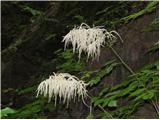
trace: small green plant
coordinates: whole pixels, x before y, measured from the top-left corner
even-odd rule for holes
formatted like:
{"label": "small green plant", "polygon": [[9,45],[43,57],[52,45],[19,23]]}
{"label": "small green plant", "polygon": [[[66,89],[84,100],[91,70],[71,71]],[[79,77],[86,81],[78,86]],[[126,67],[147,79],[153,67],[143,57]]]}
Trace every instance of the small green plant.
{"label": "small green plant", "polygon": [[4,118],[11,114],[13,114],[17,112],[17,111],[9,107],[7,107],[3,109],[0,111],[1,112],[0,117],[0,118]]}
{"label": "small green plant", "polygon": [[97,85],[101,80],[104,76],[108,75],[111,71],[119,65],[119,63],[116,63],[115,60],[110,60],[112,61],[109,61],[103,65],[103,66],[100,70],[94,71],[94,74],[97,74],[95,76],[97,77],[91,78],[89,79],[92,79],[88,82],[90,86],[91,87]]}
{"label": "small green plant", "polygon": [[154,53],[158,51],[159,49],[159,42],[155,43],[147,52],[148,53]]}
{"label": "small green plant", "polygon": [[29,6],[24,6],[23,5],[22,10],[31,14],[32,15],[31,20],[31,22],[35,22],[33,21],[37,20],[38,17],[39,19],[42,15],[42,11],[38,10],[35,9]]}
{"label": "small green plant", "polygon": [[151,1],[146,7],[146,8],[136,13],[130,15],[121,19],[121,21],[125,21],[125,23],[126,23],[131,20],[133,20],[139,17],[140,16],[144,15],[144,14],[153,12],[157,7],[158,3],[158,1]]}
{"label": "small green plant", "polygon": [[34,16],[38,16],[41,15],[41,12],[28,6],[25,6],[24,5],[23,10],[30,13]]}
{"label": "small green plant", "polygon": [[[159,85],[158,78],[158,62],[154,63],[145,67],[135,74],[128,77],[128,79],[117,85],[111,88],[110,87],[106,88],[106,87],[100,91],[98,95],[91,98],[92,102],[95,107],[99,105],[102,105],[102,107],[115,108],[116,108],[112,113],[113,116],[119,116],[118,118],[126,118],[136,110],[142,103],[146,101],[151,102],[151,103],[157,112],[158,112],[158,103],[155,102],[158,96],[158,83]],[[118,102],[121,98],[126,99],[124,98],[129,98],[130,100],[130,104],[127,104],[121,108]],[[135,79],[135,76],[140,80],[142,84],[139,84],[139,81]],[[123,112],[127,110],[128,110],[127,113]],[[135,109],[130,109],[133,108]]]}
{"label": "small green plant", "polygon": [[71,49],[67,49],[66,51],[62,51],[62,49],[60,49],[56,51],[55,54],[57,57],[55,60],[56,66],[57,64],[56,69],[60,72],[65,72],[67,71],[69,73],[74,73],[74,74],[84,70],[85,63],[84,61],[84,57],[82,57],[81,61],[77,62],[78,60],[75,56]]}

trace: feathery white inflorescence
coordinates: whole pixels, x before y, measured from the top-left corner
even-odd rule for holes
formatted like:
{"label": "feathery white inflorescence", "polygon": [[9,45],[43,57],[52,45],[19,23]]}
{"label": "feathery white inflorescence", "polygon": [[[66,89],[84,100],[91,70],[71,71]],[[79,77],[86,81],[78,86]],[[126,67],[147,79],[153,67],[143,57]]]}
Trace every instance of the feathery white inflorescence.
{"label": "feathery white inflorescence", "polygon": [[[97,27],[90,28],[87,24],[83,23],[78,27],[75,27],[63,38],[62,42],[65,42],[65,46],[64,49],[71,43],[73,47],[73,51],[74,53],[77,49],[79,54],[79,58],[80,60],[82,51],[86,53],[87,53],[87,59],[91,57],[93,61],[95,59],[99,60],[100,54],[100,50],[101,46],[104,46],[107,42],[107,44],[111,42],[116,39],[116,34],[121,40],[122,40],[119,34],[115,31],[111,31],[109,32],[105,29],[97,26]],[[115,35],[113,35],[114,33]]]}
{"label": "feathery white inflorescence", "polygon": [[39,95],[43,95],[47,97],[48,96],[49,103],[54,96],[55,102],[55,106],[56,104],[58,96],[61,102],[63,98],[63,103],[67,103],[67,107],[71,100],[75,100],[74,101],[78,98],[79,99],[81,98],[83,102],[86,106],[89,106],[85,103],[84,99],[87,95],[87,91],[86,88],[87,84],[80,80],[76,77],[67,73],[56,73],[58,74],[53,73],[53,75],[49,76],[49,78],[44,81],[40,83],[37,89],[37,98],[38,96]]}

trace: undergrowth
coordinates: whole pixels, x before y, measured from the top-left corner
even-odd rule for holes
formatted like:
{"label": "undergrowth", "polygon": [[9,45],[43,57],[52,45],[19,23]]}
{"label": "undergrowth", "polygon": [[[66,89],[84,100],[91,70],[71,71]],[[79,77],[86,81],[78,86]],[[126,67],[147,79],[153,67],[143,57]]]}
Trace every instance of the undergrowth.
{"label": "undergrowth", "polygon": [[[101,118],[105,119],[110,118],[128,118],[135,113],[135,111],[139,109],[139,107],[144,105],[146,103],[151,103],[156,111],[158,110],[158,89],[159,83],[158,79],[159,65],[158,61],[142,68],[133,75],[128,76],[128,78],[113,86],[114,87],[108,86],[104,86],[95,94],[91,96],[91,101],[93,106],[92,110],[92,114],[87,114],[83,117],[88,119]],[[97,87],[101,87],[99,83],[103,83],[104,78],[110,76],[112,72],[122,65],[116,60],[112,60],[108,61],[100,68],[96,70],[90,71],[85,71],[86,61],[86,56],[82,56],[81,60],[78,61],[77,55],[73,54],[72,50],[68,49],[64,51],[60,49],[53,53],[57,58],[52,60],[52,64],[54,64],[57,66],[56,69],[57,72],[67,72],[78,76],[82,80],[89,83],[88,90],[91,91]],[[20,98],[26,96],[26,101],[30,101],[20,108],[16,108],[9,102],[1,111],[1,118],[17,118],[22,119],[35,118],[33,119],[42,118],[49,118],[48,113],[56,112],[60,105],[55,108],[54,103],[55,102],[47,103],[47,99],[43,98],[44,97],[35,98],[35,91],[38,85],[34,85],[23,89],[8,89],[1,91],[6,94],[11,92],[11,94],[15,94]],[[96,12],[96,17],[99,16],[102,18],[109,17],[109,20],[103,19],[95,19],[94,24],[97,25],[102,25],[109,26],[109,28],[114,28],[121,23],[126,23],[137,18],[141,16],[152,12],[156,9],[158,5],[158,1],[152,1],[154,2],[149,2],[145,8],[137,12],[130,15],[128,11],[124,9],[129,7],[130,4],[122,2],[120,2],[117,4]],[[32,19],[34,20],[43,13],[41,11],[35,10],[30,7],[26,7],[22,10],[29,13],[33,16]],[[7,50],[13,52],[17,51],[17,46],[20,46],[22,42],[20,39],[17,43],[17,40],[14,45]],[[152,48],[151,48],[146,52],[153,54],[159,50],[158,43],[155,43]],[[84,22],[86,18],[80,15],[75,15],[73,18],[80,22],[78,23]],[[159,21],[157,17],[156,19],[152,21],[151,25],[158,25]],[[101,105],[108,113],[108,114],[98,109],[98,105]],[[51,39],[55,35],[50,35],[45,39]],[[127,16],[122,16],[121,13],[122,13]],[[112,17],[108,16],[112,14]],[[107,12],[110,10],[112,12]],[[148,32],[153,32],[152,30]],[[118,17],[114,16],[118,15]],[[49,62],[49,66],[51,66]],[[121,12],[119,11],[124,10]]]}

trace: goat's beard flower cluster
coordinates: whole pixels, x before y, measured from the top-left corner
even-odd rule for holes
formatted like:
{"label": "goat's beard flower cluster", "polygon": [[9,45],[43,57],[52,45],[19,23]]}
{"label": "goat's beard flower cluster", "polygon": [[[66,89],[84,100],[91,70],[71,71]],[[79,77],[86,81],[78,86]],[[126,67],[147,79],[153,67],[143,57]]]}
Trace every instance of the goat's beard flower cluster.
{"label": "goat's beard flower cluster", "polygon": [[49,79],[47,79],[44,81],[40,83],[37,89],[37,98],[39,94],[40,95],[44,95],[45,97],[48,96],[48,102],[50,102],[53,96],[55,100],[55,106],[58,96],[61,102],[63,97],[63,103],[67,103],[67,107],[71,100],[75,100],[74,101],[78,98],[78,101],[81,98],[84,104],[87,105],[84,100],[84,99],[87,95],[87,91],[86,88],[87,84],[80,80],[76,77],[67,73],[56,73],[58,74],[53,73],[53,75],[49,76]]}
{"label": "goat's beard flower cluster", "polygon": [[[121,38],[117,32],[115,31],[111,31],[109,32],[105,29],[97,26],[97,27],[90,28],[87,24],[83,23],[78,27],[75,27],[63,38],[62,42],[65,42],[65,46],[64,48],[65,50],[69,43],[72,43],[73,48],[73,52],[75,52],[77,49],[79,54],[79,58],[80,60],[82,51],[86,53],[87,53],[87,61],[91,56],[92,60],[96,59],[99,60],[100,54],[100,49],[102,45],[103,47],[106,43],[109,44],[115,40],[116,39],[116,35],[120,37],[121,40]],[[116,34],[114,35],[112,34]],[[107,38],[107,42],[106,40]]]}

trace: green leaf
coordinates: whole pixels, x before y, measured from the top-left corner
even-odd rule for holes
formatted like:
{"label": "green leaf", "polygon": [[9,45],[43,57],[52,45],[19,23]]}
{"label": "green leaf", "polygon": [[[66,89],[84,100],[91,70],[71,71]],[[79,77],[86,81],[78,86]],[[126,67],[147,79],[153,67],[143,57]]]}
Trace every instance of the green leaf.
{"label": "green leaf", "polygon": [[142,98],[144,100],[148,100],[153,98],[155,94],[153,90],[152,91],[148,91]]}
{"label": "green leaf", "polygon": [[133,97],[137,96],[145,91],[144,90],[144,89],[137,89],[137,90],[133,92],[128,96]]}
{"label": "green leaf", "polygon": [[73,17],[81,23],[84,22],[84,17],[80,15],[77,15]]}
{"label": "green leaf", "polygon": [[102,77],[97,76],[99,77],[97,77],[94,79],[89,81],[89,85],[92,86],[100,82],[101,78]]}
{"label": "green leaf", "polygon": [[144,93],[143,93],[134,99],[134,101],[143,100],[148,100],[152,99],[155,95],[155,90],[150,90],[148,91]]}
{"label": "green leaf", "polygon": [[28,6],[24,6],[26,7],[23,7],[23,10],[28,12],[32,14],[34,16],[36,16],[41,15],[41,11],[34,9]]}
{"label": "green leaf", "polygon": [[149,49],[147,52],[148,53],[154,53],[158,51],[159,49],[159,43],[158,42],[156,43],[150,48]]}
{"label": "green leaf", "polygon": [[56,110],[55,104],[54,103],[50,103],[46,105],[46,108],[50,111],[48,112],[52,112]]}
{"label": "green leaf", "polygon": [[109,88],[107,87],[103,89],[99,94],[99,96],[101,96],[108,91]]}
{"label": "green leaf", "polygon": [[115,63],[114,61],[116,60],[113,60],[109,61],[106,63],[105,64],[98,72],[97,70],[96,77],[89,81],[89,85],[92,86],[98,84],[104,76],[109,74],[118,64],[119,66],[119,63]]}
{"label": "green leaf", "polygon": [[99,97],[92,97],[91,100],[92,104],[93,103],[99,99]]}
{"label": "green leaf", "polygon": [[138,87],[138,82],[134,81],[136,82],[134,82],[129,85],[130,86],[125,89],[124,88],[122,94],[123,96],[128,94],[134,90]]}
{"label": "green leaf", "polygon": [[7,107],[1,110],[1,118],[8,116],[8,114],[12,114],[17,112],[17,111],[9,107]]}
{"label": "green leaf", "polygon": [[151,23],[151,25],[158,25],[159,23],[159,18],[155,18]]}
{"label": "green leaf", "polygon": [[102,107],[108,106],[108,104],[111,99],[110,98],[106,98],[108,99],[105,99],[102,105]]}
{"label": "green leaf", "polygon": [[33,86],[23,89],[19,90],[18,94],[20,95],[30,93],[35,91],[37,87],[38,86]]}
{"label": "green leaf", "polygon": [[17,112],[13,114],[12,114],[9,116],[7,117],[14,119],[12,118],[26,119],[31,118],[35,118],[39,117],[37,115],[42,111],[43,111],[46,105],[47,99],[43,97],[39,97],[39,98],[32,102],[28,104],[27,104],[21,108],[17,110]]}
{"label": "green leaf", "polygon": [[117,107],[117,100],[111,100],[110,102],[109,100],[108,106],[111,107]]}
{"label": "green leaf", "polygon": [[108,61],[102,66],[104,67],[110,65],[116,61],[115,59]]}
{"label": "green leaf", "polygon": [[94,106],[101,105],[99,104],[103,103],[105,99],[98,99],[98,100],[94,102]]}
{"label": "green leaf", "polygon": [[86,118],[87,119],[94,119],[94,115],[93,114],[89,114]]}
{"label": "green leaf", "polygon": [[123,21],[125,21],[125,23],[126,23],[131,20],[133,20],[145,14],[152,12],[156,9],[158,5],[158,1],[153,1],[149,2],[147,6],[146,5],[145,9],[139,11],[130,15],[120,19]]}
{"label": "green leaf", "polygon": [[59,49],[55,51],[54,54],[58,54],[63,51],[62,50],[62,49]]}

